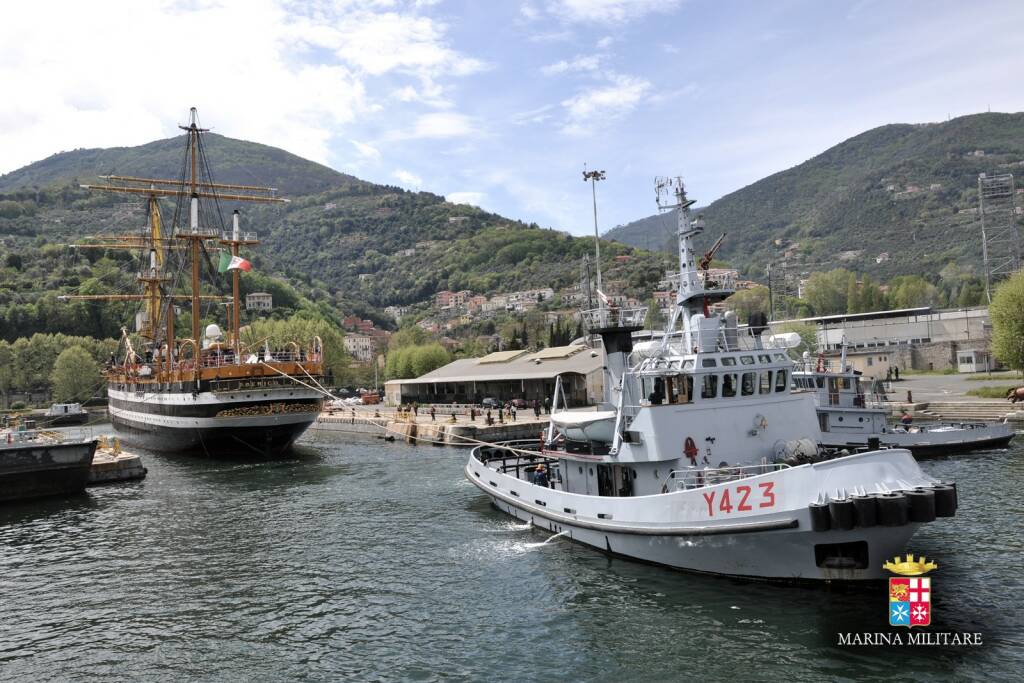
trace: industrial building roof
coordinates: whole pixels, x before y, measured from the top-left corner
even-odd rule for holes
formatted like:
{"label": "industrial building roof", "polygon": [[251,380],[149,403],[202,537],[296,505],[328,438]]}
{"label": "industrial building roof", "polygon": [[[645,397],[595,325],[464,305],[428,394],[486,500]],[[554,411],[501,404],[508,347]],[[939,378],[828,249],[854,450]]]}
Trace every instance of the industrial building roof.
{"label": "industrial building roof", "polygon": [[495,360],[496,353],[482,358],[469,358],[457,360],[415,379],[391,380],[386,384],[404,384],[500,381],[528,379],[548,379],[564,373],[576,373],[586,375],[603,367],[604,359],[603,351],[599,349],[593,350],[585,346],[575,345],[566,347],[554,347],[535,352],[501,352],[503,360]]}

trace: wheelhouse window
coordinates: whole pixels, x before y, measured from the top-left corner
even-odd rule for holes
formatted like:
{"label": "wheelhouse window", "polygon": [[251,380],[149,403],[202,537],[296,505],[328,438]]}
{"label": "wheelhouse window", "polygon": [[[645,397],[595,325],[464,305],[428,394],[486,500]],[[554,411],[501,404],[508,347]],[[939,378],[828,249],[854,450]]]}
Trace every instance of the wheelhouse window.
{"label": "wheelhouse window", "polygon": [[723,357],[721,360],[723,366],[736,366],[736,359],[733,357]]}
{"label": "wheelhouse window", "polygon": [[689,375],[679,375],[665,380],[669,391],[668,395],[670,403],[686,403],[690,402],[693,392],[693,377]]}
{"label": "wheelhouse window", "polygon": [[718,391],[718,376],[713,374],[705,374],[702,379],[702,384],[701,399],[712,399],[717,397]]}
{"label": "wheelhouse window", "polygon": [[717,361],[713,358],[702,358],[702,367],[708,368],[717,366]]}
{"label": "wheelhouse window", "polygon": [[750,356],[741,356],[740,359],[741,364],[746,365],[751,365],[755,363],[754,357]]}
{"label": "wheelhouse window", "polygon": [[722,396],[731,398],[736,396],[737,386],[737,375],[734,373],[727,373],[722,376]]}
{"label": "wheelhouse window", "polygon": [[778,370],[776,373],[775,392],[785,392],[787,389],[787,370]]}
{"label": "wheelhouse window", "polygon": [[742,374],[741,391],[742,396],[750,396],[756,393],[757,372],[746,372]]}
{"label": "wheelhouse window", "polygon": [[770,394],[772,391],[772,372],[768,370],[760,371],[760,394]]}

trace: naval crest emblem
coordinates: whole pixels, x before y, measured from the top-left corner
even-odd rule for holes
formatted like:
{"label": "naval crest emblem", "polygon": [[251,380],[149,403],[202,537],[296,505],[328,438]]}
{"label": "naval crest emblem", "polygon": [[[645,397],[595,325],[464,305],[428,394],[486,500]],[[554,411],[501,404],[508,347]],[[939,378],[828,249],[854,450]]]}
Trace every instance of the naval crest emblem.
{"label": "naval crest emblem", "polygon": [[888,604],[890,625],[912,627],[930,625],[932,616],[932,592],[931,579],[922,575],[938,567],[935,563],[927,561],[923,556],[915,560],[913,555],[907,555],[905,561],[896,556],[893,561],[885,563],[884,568],[901,576],[889,578],[889,597]]}

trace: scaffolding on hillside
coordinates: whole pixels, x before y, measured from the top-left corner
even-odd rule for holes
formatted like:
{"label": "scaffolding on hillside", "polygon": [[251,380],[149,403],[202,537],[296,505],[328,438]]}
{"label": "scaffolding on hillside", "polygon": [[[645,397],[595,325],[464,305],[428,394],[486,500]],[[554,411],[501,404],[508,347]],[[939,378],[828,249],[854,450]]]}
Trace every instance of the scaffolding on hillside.
{"label": "scaffolding on hillside", "polygon": [[1021,245],[1015,210],[1015,188],[1013,174],[1002,174],[990,176],[984,173],[979,175],[978,182],[979,217],[981,228],[987,299],[991,302],[995,283],[1001,278],[1011,275],[1021,268]]}

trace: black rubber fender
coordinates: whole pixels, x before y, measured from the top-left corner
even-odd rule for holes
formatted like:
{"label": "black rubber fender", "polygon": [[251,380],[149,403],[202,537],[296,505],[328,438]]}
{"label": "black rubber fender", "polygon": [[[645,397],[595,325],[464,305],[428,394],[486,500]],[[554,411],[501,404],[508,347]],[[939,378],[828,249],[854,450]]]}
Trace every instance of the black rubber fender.
{"label": "black rubber fender", "polygon": [[855,495],[851,497],[853,502],[855,511],[855,522],[856,526],[864,528],[873,527],[877,525],[878,521],[877,507],[875,497],[868,495]]}
{"label": "black rubber fender", "polygon": [[937,517],[954,517],[957,509],[957,494],[955,486],[947,484],[939,484],[933,487],[935,507],[935,513]]}
{"label": "black rubber fender", "polygon": [[828,503],[830,518],[830,525],[833,530],[851,530],[854,526],[855,514],[853,501],[849,499],[843,500],[833,500]]}
{"label": "black rubber fender", "polygon": [[909,505],[906,497],[901,493],[889,493],[885,494],[876,494],[875,497],[878,516],[878,523],[883,526],[902,526],[908,523],[908,509]]}
{"label": "black rubber fender", "polygon": [[909,521],[917,523],[927,523],[935,520],[936,516],[935,501],[934,491],[929,488],[922,488],[911,491],[904,492],[908,502],[908,515]]}
{"label": "black rubber fender", "polygon": [[812,531],[828,531],[830,528],[830,516],[829,505],[826,503],[812,503],[808,506],[810,514]]}

